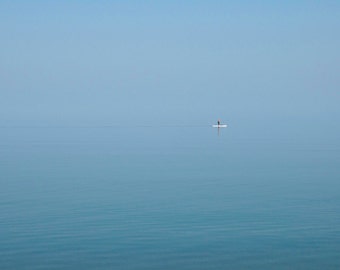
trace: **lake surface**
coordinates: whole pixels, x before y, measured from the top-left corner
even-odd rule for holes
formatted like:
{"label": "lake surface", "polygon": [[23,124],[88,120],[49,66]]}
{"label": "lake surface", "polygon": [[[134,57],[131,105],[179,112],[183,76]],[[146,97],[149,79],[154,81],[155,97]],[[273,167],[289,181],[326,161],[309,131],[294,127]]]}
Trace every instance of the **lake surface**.
{"label": "lake surface", "polygon": [[296,138],[251,136],[246,134],[242,136],[229,127],[219,131],[208,126],[118,127],[33,127],[0,128],[0,269],[227,269],[340,269],[340,145],[336,140],[308,139],[308,135]]}

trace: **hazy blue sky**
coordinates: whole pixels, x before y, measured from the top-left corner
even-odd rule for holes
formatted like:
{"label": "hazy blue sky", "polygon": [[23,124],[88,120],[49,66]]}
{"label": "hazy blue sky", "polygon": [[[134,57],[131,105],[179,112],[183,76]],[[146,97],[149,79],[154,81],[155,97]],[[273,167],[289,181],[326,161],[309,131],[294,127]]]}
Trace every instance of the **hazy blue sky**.
{"label": "hazy blue sky", "polygon": [[296,126],[319,125],[337,132],[340,116],[340,34],[340,1],[212,1],[0,1],[0,126],[21,125],[112,125],[125,123],[146,124],[208,124],[220,118],[227,123],[259,126],[270,123],[278,127],[294,122]]}

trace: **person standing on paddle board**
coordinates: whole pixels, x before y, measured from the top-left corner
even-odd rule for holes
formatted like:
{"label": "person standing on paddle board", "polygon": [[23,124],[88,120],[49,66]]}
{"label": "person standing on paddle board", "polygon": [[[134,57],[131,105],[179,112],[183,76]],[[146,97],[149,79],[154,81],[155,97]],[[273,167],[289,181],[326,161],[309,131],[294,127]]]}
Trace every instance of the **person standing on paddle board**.
{"label": "person standing on paddle board", "polygon": [[220,120],[219,121],[218,119],[217,124],[220,125]]}

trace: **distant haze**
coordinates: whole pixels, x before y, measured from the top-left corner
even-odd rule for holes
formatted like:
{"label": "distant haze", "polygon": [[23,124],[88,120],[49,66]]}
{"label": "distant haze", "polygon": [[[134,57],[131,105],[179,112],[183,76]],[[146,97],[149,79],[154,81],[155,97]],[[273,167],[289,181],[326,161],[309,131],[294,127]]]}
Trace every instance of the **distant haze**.
{"label": "distant haze", "polygon": [[339,136],[340,75],[340,2],[336,1],[0,1],[0,126],[45,125],[117,125],[126,124],[139,125],[180,124],[209,125],[216,122],[218,118],[229,124],[229,128],[237,127],[246,131],[248,127],[257,132],[263,129],[281,130],[305,129],[313,133],[327,132],[334,137]]}

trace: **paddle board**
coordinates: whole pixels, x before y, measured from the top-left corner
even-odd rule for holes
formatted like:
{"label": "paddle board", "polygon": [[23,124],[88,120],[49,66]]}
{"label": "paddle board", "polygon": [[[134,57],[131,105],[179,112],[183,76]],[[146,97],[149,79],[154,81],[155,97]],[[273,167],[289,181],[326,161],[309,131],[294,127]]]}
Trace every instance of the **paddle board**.
{"label": "paddle board", "polygon": [[217,128],[225,128],[228,126],[225,124],[221,124],[219,125],[212,125],[212,127]]}

